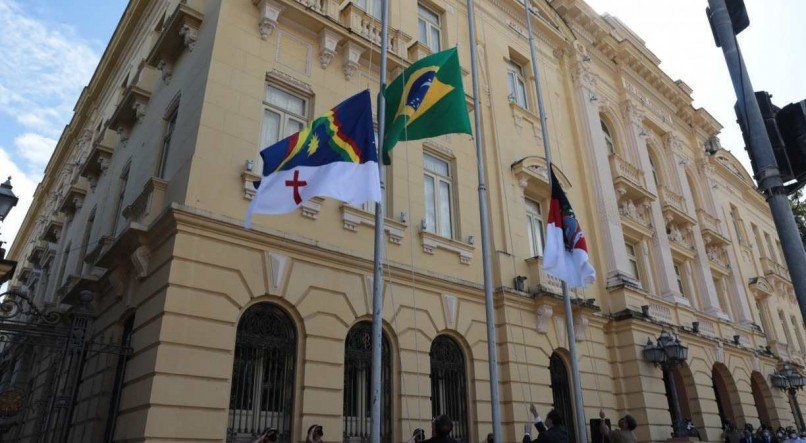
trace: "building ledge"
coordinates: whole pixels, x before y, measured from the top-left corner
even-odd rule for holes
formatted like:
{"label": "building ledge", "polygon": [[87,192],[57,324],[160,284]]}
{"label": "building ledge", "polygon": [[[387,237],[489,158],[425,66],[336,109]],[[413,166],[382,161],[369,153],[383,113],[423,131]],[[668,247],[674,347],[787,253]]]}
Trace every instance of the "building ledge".
{"label": "building ledge", "polygon": [[184,51],[190,52],[194,49],[198,36],[198,31],[204,18],[202,13],[184,4],[179,4],[165,25],[157,41],[146,59],[147,64],[161,70],[163,80],[168,81],[171,77],[173,66]]}
{"label": "building ledge", "polygon": [[[341,204],[341,212],[344,229],[353,232],[357,232],[360,226],[364,225],[370,228],[374,229],[375,225],[375,215],[360,208],[345,204]],[[402,222],[388,218],[384,218],[384,230],[387,235],[388,242],[395,245],[400,245],[404,238],[408,225]]]}
{"label": "building ledge", "polygon": [[58,206],[58,211],[63,213],[69,217],[79,210],[83,205],[84,199],[88,191],[88,184],[85,179],[79,177],[79,180],[68,188]]}
{"label": "building ledge", "polygon": [[109,166],[109,162],[114,152],[114,146],[116,145],[118,134],[108,127],[104,127],[93,143],[89,153],[84,162],[80,167],[80,175],[86,178],[89,182],[91,188],[94,188],[99,179]]}
{"label": "building ledge", "polygon": [[123,216],[130,222],[148,226],[165,207],[165,192],[169,183],[162,179],[155,177],[151,177],[146,183],[142,191],[139,196],[135,198],[133,202],[123,210]]}
{"label": "building ledge", "polygon": [[460,264],[469,265],[472,259],[475,248],[471,245],[462,242],[447,238],[425,231],[420,231],[420,237],[423,249],[426,254],[433,255],[438,248],[458,255]]}

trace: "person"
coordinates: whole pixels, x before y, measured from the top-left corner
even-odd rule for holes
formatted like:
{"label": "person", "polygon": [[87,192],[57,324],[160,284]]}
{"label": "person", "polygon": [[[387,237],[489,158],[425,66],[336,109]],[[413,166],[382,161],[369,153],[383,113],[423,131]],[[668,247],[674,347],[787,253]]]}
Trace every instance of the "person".
{"label": "person", "polygon": [[791,428],[787,428],[787,432],[788,438],[784,441],[787,443],[798,443],[799,441],[799,436],[796,430],[795,429],[790,427]]}
{"label": "person", "polygon": [[306,443],[321,443],[323,438],[323,427],[317,424],[313,424],[315,425],[310,426],[308,430],[306,439]]}
{"label": "person", "polygon": [[601,410],[600,411],[599,416],[601,420],[599,425],[601,434],[611,443],[634,443],[637,441],[633,432],[637,426],[637,422],[635,418],[628,414],[618,420],[618,429],[612,430],[607,426],[605,413]]}
{"label": "person", "polygon": [[263,443],[276,442],[278,437],[278,433],[277,429],[271,428],[266,428],[262,434],[255,440],[254,439],[253,443]]}
{"label": "person", "polygon": [[766,428],[762,428],[756,438],[755,443],[775,443],[771,429],[764,427]]}
{"label": "person", "polygon": [[487,436],[486,442],[489,443],[494,443],[494,434],[492,433],[488,433]]}
{"label": "person", "polygon": [[[553,409],[547,414],[545,424],[539,415],[533,403],[530,407],[530,411],[534,419],[534,425],[538,431],[538,437],[534,441],[537,443],[565,443],[569,442],[569,436],[567,431],[563,425],[563,417],[559,412]],[[523,443],[530,443],[533,441],[531,437],[531,424],[527,423],[524,428],[524,432]]]}
{"label": "person", "polygon": [[432,437],[429,439],[424,441],[424,443],[458,443],[450,435],[453,430],[453,422],[448,416],[443,414],[434,418],[432,422]]}

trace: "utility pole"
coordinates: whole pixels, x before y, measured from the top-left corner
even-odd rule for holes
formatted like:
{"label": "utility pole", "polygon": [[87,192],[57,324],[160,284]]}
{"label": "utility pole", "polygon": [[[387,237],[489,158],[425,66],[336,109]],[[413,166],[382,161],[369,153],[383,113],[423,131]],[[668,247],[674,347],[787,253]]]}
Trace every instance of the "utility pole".
{"label": "utility pole", "polygon": [[729,11],[725,0],[708,0],[709,7],[706,11],[717,43],[722,49],[738,101],[737,108],[747,127],[746,135],[749,142],[747,149],[754,165],[754,174],[760,191],[764,194],[771,210],[802,316],[802,320],[806,318],[806,255],[775,157],[747,70],[737,44],[735,35],[748,24],[742,1],[731,0],[733,10]]}

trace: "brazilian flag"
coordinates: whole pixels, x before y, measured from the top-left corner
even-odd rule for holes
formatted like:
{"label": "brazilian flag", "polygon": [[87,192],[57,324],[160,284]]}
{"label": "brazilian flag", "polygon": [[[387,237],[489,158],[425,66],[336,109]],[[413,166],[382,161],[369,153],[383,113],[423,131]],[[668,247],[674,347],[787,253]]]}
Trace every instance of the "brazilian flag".
{"label": "brazilian flag", "polygon": [[383,145],[383,162],[388,165],[391,161],[389,154],[398,141],[423,139],[451,133],[472,133],[466,104],[461,71],[456,47],[424,57],[412,64],[385,89],[386,107],[386,124]]}

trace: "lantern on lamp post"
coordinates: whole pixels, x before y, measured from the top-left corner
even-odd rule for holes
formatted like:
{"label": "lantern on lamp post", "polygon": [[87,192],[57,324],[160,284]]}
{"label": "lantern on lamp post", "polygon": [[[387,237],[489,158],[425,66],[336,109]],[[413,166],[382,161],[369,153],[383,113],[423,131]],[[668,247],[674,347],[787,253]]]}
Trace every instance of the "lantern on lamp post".
{"label": "lantern on lamp post", "polygon": [[679,337],[675,336],[664,330],[662,330],[655,345],[650,338],[642,351],[644,359],[662,368],[664,377],[666,378],[670,398],[672,421],[673,437],[684,437],[688,435],[688,431],[685,426],[682,415],[679,402],[674,375],[674,367],[679,364],[683,364],[687,360],[688,354],[688,348],[681,343]]}

